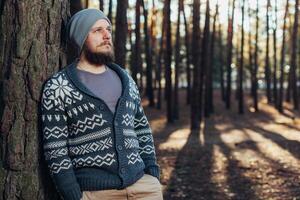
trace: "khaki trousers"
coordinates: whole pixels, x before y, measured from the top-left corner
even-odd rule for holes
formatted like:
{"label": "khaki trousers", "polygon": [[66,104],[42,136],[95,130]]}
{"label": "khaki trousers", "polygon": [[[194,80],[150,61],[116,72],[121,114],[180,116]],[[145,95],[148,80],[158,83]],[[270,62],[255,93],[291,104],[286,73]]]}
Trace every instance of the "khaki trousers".
{"label": "khaki trousers", "polygon": [[147,174],[143,174],[145,175],[135,183],[132,185],[127,187],[127,188],[120,190],[110,190],[90,191],[83,191],[83,195],[82,200],[163,200],[162,191],[161,185],[157,178]]}

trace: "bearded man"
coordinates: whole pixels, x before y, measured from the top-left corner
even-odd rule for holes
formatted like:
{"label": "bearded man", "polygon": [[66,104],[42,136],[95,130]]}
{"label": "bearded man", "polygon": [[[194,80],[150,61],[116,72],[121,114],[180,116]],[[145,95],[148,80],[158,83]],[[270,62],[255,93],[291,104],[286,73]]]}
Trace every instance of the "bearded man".
{"label": "bearded man", "polygon": [[84,9],[75,14],[70,20],[67,27],[68,42],[77,51],[77,59],[54,75],[45,83],[42,96],[41,104],[43,131],[43,146],[45,159],[49,167],[51,176],[60,195],[66,200],[94,200],[107,199],[122,200],[129,199],[158,200],[163,199],[159,176],[160,172],[156,158],[152,132],[142,107],[140,95],[136,84],[127,71],[114,63],[114,50],[112,40],[112,28],[110,20],[99,9]]}

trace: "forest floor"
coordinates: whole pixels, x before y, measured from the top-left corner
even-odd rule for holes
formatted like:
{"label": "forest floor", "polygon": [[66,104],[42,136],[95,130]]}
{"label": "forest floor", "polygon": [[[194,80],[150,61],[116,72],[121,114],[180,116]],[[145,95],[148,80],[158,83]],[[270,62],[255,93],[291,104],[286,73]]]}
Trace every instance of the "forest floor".
{"label": "forest floor", "polygon": [[232,99],[232,110],[226,110],[218,95],[215,95],[215,112],[208,118],[204,119],[201,130],[197,132],[190,132],[190,107],[185,104],[185,93],[181,91],[180,106],[180,119],[173,124],[166,124],[165,112],[164,108],[160,111],[154,108],[147,108],[147,102],[143,101],[144,107],[152,128],[157,154],[158,162],[161,167],[161,180],[165,200],[173,199],[222,200],[232,199],[237,200],[257,200],[261,199],[288,200],[300,199],[300,114],[292,111],[292,105],[285,104],[284,114],[280,114],[273,106],[267,104],[266,99],[261,99],[259,103],[259,112],[255,113],[251,107],[252,99],[246,99],[245,114],[240,116],[237,111],[238,102]]}

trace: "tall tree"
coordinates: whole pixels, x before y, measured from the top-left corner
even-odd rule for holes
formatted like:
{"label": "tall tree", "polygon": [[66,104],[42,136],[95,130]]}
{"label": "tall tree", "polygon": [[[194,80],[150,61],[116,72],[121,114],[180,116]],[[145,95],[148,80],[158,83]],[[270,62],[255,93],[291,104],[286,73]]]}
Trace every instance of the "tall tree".
{"label": "tall tree", "polygon": [[180,19],[183,2],[182,0],[178,0],[178,8],[177,23],[176,34],[175,53],[175,74],[174,93],[174,102],[173,106],[174,114],[174,118],[175,120],[179,119],[179,108],[178,83],[179,78],[180,62],[180,47],[181,49],[180,40]]}
{"label": "tall tree", "polygon": [[266,18],[266,36],[267,34],[266,43],[266,49],[265,66],[265,76],[266,88],[266,92],[268,103],[271,103],[272,99],[271,98],[271,76],[270,67],[269,50],[269,37],[270,39],[269,34],[269,20],[270,10],[269,12],[271,5],[270,0],[267,0]]}
{"label": "tall tree", "polygon": [[224,50],[223,44],[222,29],[222,25],[223,24],[219,23],[218,36],[219,37],[218,40],[219,46],[218,44],[219,50],[220,66],[219,65],[220,75],[220,83],[221,91],[222,101],[226,102],[225,101],[226,99],[225,93],[224,78],[224,55],[223,48]]}
{"label": "tall tree", "polygon": [[256,26],[255,31],[256,29],[255,38],[255,48],[254,57],[254,61],[253,84],[253,98],[254,108],[257,113],[258,110],[258,93],[257,95],[258,85],[257,73],[258,71],[258,53],[259,49],[258,46],[259,40],[258,36],[259,32],[259,0],[256,0]]}
{"label": "tall tree", "polygon": [[[209,1],[206,1],[206,11],[204,28],[203,32],[203,36],[201,46],[201,58],[200,67],[201,65],[200,74],[200,84],[199,93],[200,97],[199,104],[200,104],[198,112],[202,114],[202,99],[204,80],[204,75],[205,77],[205,102],[204,113],[207,118],[210,112],[210,109],[208,101],[207,96],[210,97],[209,90],[209,89],[213,89],[210,86],[210,82],[212,77],[211,73],[212,73],[211,69],[208,69],[209,53],[210,28],[210,8]],[[200,115],[200,121],[201,123],[201,119],[202,115]]]}
{"label": "tall tree", "polygon": [[[289,102],[291,101],[292,83],[293,85],[292,80],[292,71],[291,67],[289,67],[288,78],[287,83],[288,81],[288,84],[286,94],[286,101]],[[289,22],[288,28],[289,36],[289,40],[288,40],[291,44],[292,39],[293,27],[293,23],[292,14],[289,14],[289,18],[288,16]],[[289,53],[292,52],[293,45],[289,45],[288,51]]]}
{"label": "tall tree", "polygon": [[191,130],[199,130],[200,128],[200,124],[199,122],[201,113],[197,112],[199,109],[198,107],[200,106],[199,101],[199,93],[198,95],[200,88],[200,57],[199,59],[200,51],[200,4],[200,0],[193,0],[193,25],[192,46],[192,51],[193,55],[192,58],[194,68],[193,69],[193,79],[192,94],[193,98],[191,98]]}
{"label": "tall tree", "polygon": [[48,200],[59,199],[49,175],[49,172],[45,163],[43,154],[38,114],[39,112],[38,108],[43,82],[61,67],[65,65],[66,61],[64,37],[60,34],[64,32],[69,12],[69,4],[67,0],[57,1],[50,1],[46,0],[42,2],[36,0],[30,1],[19,1],[7,0],[1,2],[2,6],[2,11],[0,27],[0,73],[0,79],[3,84],[1,95],[2,102],[0,106],[1,130],[1,142],[0,191],[1,195],[0,199],[13,200],[19,199],[34,200]]}
{"label": "tall tree", "polygon": [[240,58],[239,75],[239,109],[239,113],[242,114],[244,113],[244,100],[243,83],[243,79],[244,57],[244,25],[245,7],[245,0],[242,0],[242,19],[241,36],[242,34],[241,41],[241,53]]}
{"label": "tall tree", "polygon": [[172,37],[171,30],[171,18],[170,20],[171,14],[171,0],[165,0],[164,6],[164,16],[166,24],[165,35],[166,49],[164,52],[164,56],[165,76],[166,84],[165,91],[167,103],[167,119],[168,123],[172,123],[174,119],[173,118],[173,109],[172,111],[173,106],[172,105],[173,101],[172,96],[173,92],[172,87],[172,73],[171,68],[172,56],[172,52],[171,35]]}
{"label": "tall tree", "polygon": [[292,41],[291,47],[292,45],[291,62],[291,79],[292,83],[293,97],[294,109],[298,110],[299,105],[298,104],[298,94],[297,81],[298,81],[296,73],[297,65],[296,58],[297,60],[297,49],[298,37],[298,33],[299,9],[299,0],[295,0],[294,24],[293,27],[292,38],[291,43]]}
{"label": "tall tree", "polygon": [[233,43],[232,45],[233,35],[233,26],[234,20],[235,4],[235,0],[232,0],[232,9],[231,18],[229,15],[228,21],[227,40],[227,78],[226,97],[226,108],[229,109],[230,109],[231,99],[231,73],[232,53],[232,49]]}
{"label": "tall tree", "polygon": [[146,93],[149,100],[149,106],[152,107],[154,106],[154,97],[153,88],[152,81],[153,83],[152,72],[152,61],[151,50],[149,33],[148,28],[148,11],[145,5],[145,4],[144,0],[141,0],[143,10],[144,20],[144,27],[143,25],[144,31],[144,35],[145,35],[144,39],[145,45],[144,44],[146,55],[146,62],[147,66],[146,71],[146,82],[147,80],[146,87]]}
{"label": "tall tree", "polygon": [[207,68],[206,72],[206,82],[207,92],[205,96],[205,103],[206,101],[205,110],[205,116],[208,117],[214,111],[213,104],[213,72],[215,64],[214,61],[215,56],[214,48],[215,44],[216,24],[218,13],[218,1],[216,4],[216,9],[213,20],[213,28],[211,36],[210,43],[209,51]]}
{"label": "tall tree", "polygon": [[217,0],[215,11],[216,9],[213,22],[213,29],[211,37],[210,48],[209,47],[210,52],[209,57],[209,61],[208,68],[210,68],[210,76],[209,87],[210,87],[209,91],[210,101],[209,103],[210,113],[213,113],[214,111],[214,103],[213,86],[213,74],[215,63],[215,48],[216,32],[216,28],[217,18],[219,14],[219,3]]}
{"label": "tall tree", "polygon": [[141,68],[142,63],[141,52],[141,33],[140,29],[141,23],[140,25],[141,5],[141,1],[143,0],[138,0],[136,1],[135,10],[135,40],[133,54],[133,66],[131,66],[132,76],[135,82],[138,83],[138,79],[137,75],[142,72],[142,66]]}
{"label": "tall tree", "polygon": [[273,66],[274,64],[273,77],[273,101],[276,108],[278,107],[278,103],[277,84],[277,0],[275,0],[274,5],[274,14],[273,31],[273,50],[274,54],[273,59],[274,57]]}
{"label": "tall tree", "polygon": [[162,62],[163,52],[165,48],[165,44],[164,39],[166,25],[165,18],[163,18],[162,27],[162,31],[161,36],[162,34],[160,41],[160,47],[156,62],[157,64],[157,71],[156,80],[158,83],[157,100],[156,108],[159,109],[161,109],[162,97],[162,89],[161,80]]}
{"label": "tall tree", "polygon": [[[253,55],[253,51],[252,46],[253,48],[252,41],[252,32],[250,31],[248,31],[248,39],[249,55],[249,69],[250,73],[251,87],[251,94],[252,98],[254,94],[254,70]],[[251,19],[252,17],[252,11],[250,5],[250,1],[248,1],[248,17],[249,27],[252,27]]]}
{"label": "tall tree", "polygon": [[115,49],[115,62],[125,69],[126,65],[126,48],[127,28],[128,30],[127,21],[127,16],[128,0],[121,0],[123,1],[118,1],[117,6],[116,20],[115,39],[114,43]]}
{"label": "tall tree", "polygon": [[182,3],[182,10],[184,22],[185,30],[185,39],[186,57],[186,65],[187,83],[187,94],[186,101],[187,105],[189,105],[191,101],[191,71],[190,62],[191,64],[190,57],[191,59],[190,50],[190,33],[188,23],[186,17],[184,6],[184,3]]}

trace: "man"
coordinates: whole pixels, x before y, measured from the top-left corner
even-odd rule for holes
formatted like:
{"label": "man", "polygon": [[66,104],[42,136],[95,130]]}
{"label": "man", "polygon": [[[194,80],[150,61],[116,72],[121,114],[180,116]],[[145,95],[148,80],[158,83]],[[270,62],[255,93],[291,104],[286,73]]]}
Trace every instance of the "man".
{"label": "man", "polygon": [[45,157],[56,187],[61,195],[65,200],[132,199],[162,199],[162,193],[159,181],[159,168],[156,159],[151,130],[143,110],[139,93],[136,84],[125,70],[113,63],[114,53],[111,32],[111,22],[102,12],[96,9],[84,9],[73,16],[68,24],[67,40],[78,51],[78,59],[51,77],[46,83],[43,91],[42,102],[43,142]]}

